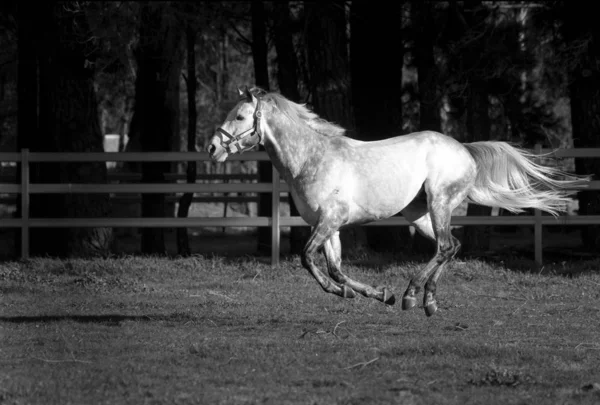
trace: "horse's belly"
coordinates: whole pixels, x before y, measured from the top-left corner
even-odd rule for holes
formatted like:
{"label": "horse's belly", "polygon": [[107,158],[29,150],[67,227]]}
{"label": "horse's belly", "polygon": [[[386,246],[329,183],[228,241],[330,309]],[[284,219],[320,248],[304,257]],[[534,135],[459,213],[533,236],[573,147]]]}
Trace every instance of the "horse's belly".
{"label": "horse's belly", "polygon": [[377,191],[372,188],[355,194],[353,199],[354,203],[350,213],[350,220],[353,222],[369,222],[390,217],[396,214],[406,207],[417,195],[422,185],[422,182],[416,181],[407,181],[402,184],[389,184],[385,187],[381,187]]}

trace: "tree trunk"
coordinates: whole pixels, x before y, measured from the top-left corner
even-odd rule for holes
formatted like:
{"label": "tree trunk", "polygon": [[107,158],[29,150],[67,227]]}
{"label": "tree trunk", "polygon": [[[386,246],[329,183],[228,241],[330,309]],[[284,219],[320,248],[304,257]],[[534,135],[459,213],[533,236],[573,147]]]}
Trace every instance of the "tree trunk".
{"label": "tree trunk", "polygon": [[[274,22],[274,43],[277,55],[277,78],[280,91],[283,96],[295,102],[300,102],[300,95],[298,89],[298,70],[299,64],[293,44],[293,38],[291,28],[289,1],[273,2]],[[310,229],[307,227],[291,227],[290,236],[290,254],[300,254],[310,235]],[[299,212],[290,194],[289,200],[290,210],[290,216],[299,216]]]}
{"label": "tree trunk", "polygon": [[307,57],[309,67],[311,98],[314,111],[323,117],[351,130],[355,129],[351,103],[350,74],[348,70],[348,60],[345,9],[345,2],[340,0],[319,3],[305,2],[306,15]]}
{"label": "tree trunk", "polygon": [[[252,28],[252,52],[254,65],[255,85],[266,91],[270,90],[268,72],[268,51],[266,37],[266,22],[264,6],[262,0],[253,0],[251,4]],[[270,253],[271,249],[271,233],[269,227],[258,227],[258,251],[263,254]],[[270,217],[272,213],[272,202],[270,193],[259,193],[258,212],[258,216],[266,216]],[[268,161],[260,161],[258,165],[259,182],[263,182],[268,183],[273,181],[272,170],[272,164]],[[264,151],[264,147],[260,146],[259,150]]]}
{"label": "tree trunk", "polygon": [[[103,138],[99,126],[97,102],[94,86],[94,50],[87,36],[89,32],[85,14],[72,12],[62,3],[48,3],[43,4],[44,28],[38,32],[44,32],[40,48],[40,90],[39,113],[40,130],[34,133],[30,146],[36,150],[50,152],[103,152]],[[32,253],[56,256],[92,256],[109,254],[112,237],[112,228],[69,228],[65,229],[36,229],[32,233]],[[37,217],[66,218],[95,218],[108,216],[109,210],[109,194],[67,194],[63,195],[33,195],[31,201],[31,215]],[[71,183],[106,183],[107,173],[106,165],[102,162],[94,163],[63,163],[34,165],[32,172],[33,181]]]}
{"label": "tree trunk", "polygon": [[[31,147],[30,139],[35,138],[38,128],[37,108],[38,104],[38,78],[37,74],[38,60],[36,45],[36,23],[37,13],[26,4],[17,2],[18,52],[18,80],[17,84],[18,94],[18,119],[17,151]],[[15,255],[19,257],[21,249],[21,231],[18,227],[15,231]],[[19,193],[16,206],[16,217],[22,217],[21,204],[21,197]],[[21,179],[21,164],[17,165],[17,179]]]}
{"label": "tree trunk", "polygon": [[[348,57],[346,27],[345,2],[341,0],[327,2],[305,2],[307,60],[310,79],[310,90],[313,110],[323,118],[336,123],[351,131],[355,130],[352,108],[352,101],[350,83],[350,73],[348,67]],[[363,227],[352,227],[344,230],[340,233],[343,245],[346,251],[352,251],[356,253],[368,249],[367,239]]]}
{"label": "tree trunk", "polygon": [[[488,140],[490,132],[489,105],[487,89],[484,82],[480,80],[472,80],[467,108],[467,130],[471,141]],[[464,253],[484,253],[490,249],[491,226],[464,226],[463,240],[462,244]],[[467,216],[487,216],[491,215],[491,207],[483,206],[475,204],[468,204],[467,211]]]}
{"label": "tree trunk", "polygon": [[[365,141],[373,141],[400,135],[403,131],[402,102],[402,63],[397,62],[403,60],[403,43],[402,30],[398,29],[401,22],[404,2],[400,1],[375,5],[365,0],[351,2],[350,25],[351,29],[350,48],[350,63],[352,79],[352,103],[356,127],[356,137]],[[376,251],[396,251],[411,244],[411,236],[407,227],[368,227],[364,229],[369,246]],[[393,52],[389,52],[389,41],[400,45]]]}
{"label": "tree trunk", "polygon": [[[569,90],[571,107],[571,118],[574,144],[574,148],[600,148],[600,119],[600,101],[598,92],[600,87],[600,32],[593,9],[586,5],[566,3],[564,17],[565,38],[570,45],[584,43],[585,45],[571,74]],[[598,215],[600,211],[600,191],[594,190],[578,192],[579,209],[578,214],[583,215]],[[596,225],[589,225],[581,228],[581,234],[584,247],[589,251],[596,252],[600,249],[600,227]],[[600,158],[591,159],[575,159],[576,173],[583,175],[593,175],[596,180],[600,177]]]}
{"label": "tree trunk", "polygon": [[[467,26],[467,34],[471,39],[468,46],[462,51],[466,53],[463,73],[468,77],[466,126],[469,142],[481,141],[490,139],[491,123],[489,116],[489,105],[487,81],[480,57],[482,53],[481,47],[485,44],[482,33],[488,13],[480,0],[465,1],[464,8],[465,19]],[[463,253],[482,253],[490,249],[491,226],[465,226],[463,235],[462,248]],[[469,204],[467,208],[467,216],[491,216],[491,207]]]}
{"label": "tree trunk", "polygon": [[[197,119],[196,100],[197,85],[195,53],[196,37],[196,33],[189,24],[186,31],[187,59],[187,91],[188,113],[188,125],[187,150],[190,152],[195,152]],[[183,256],[189,256],[191,253],[187,228],[177,228],[177,241],[178,253]],[[194,193],[186,193],[180,198],[177,216],[181,218],[188,216]],[[196,180],[196,161],[189,161],[187,164],[186,172],[187,184],[193,184]]]}
{"label": "tree trunk", "polygon": [[[350,63],[352,78],[352,99],[358,139],[369,141],[383,139],[402,134],[402,101],[400,96],[402,91],[402,63],[404,50],[402,32],[399,28],[402,18],[403,1],[384,3],[375,6],[367,0],[359,0],[351,2],[350,24],[351,28],[350,51]],[[390,53],[389,43],[399,44]]]}
{"label": "tree trunk", "polygon": [[434,48],[435,38],[438,33],[434,24],[432,12],[430,3],[426,2],[413,0],[411,6],[413,21],[415,28],[415,54],[418,73],[419,111],[420,116],[419,129],[441,132],[440,100],[440,96],[437,85],[437,68],[434,58]]}
{"label": "tree trunk", "polygon": [[[435,38],[438,33],[436,26],[434,25],[431,4],[427,2],[412,0],[411,5],[411,12],[415,45],[415,63],[417,67],[418,77],[419,111],[419,131],[428,130],[442,132],[441,123],[440,106],[441,102],[437,84],[437,68],[434,58],[434,50]],[[431,241],[416,231],[413,238],[413,252],[424,254],[434,253],[435,247]]]}
{"label": "tree trunk", "polygon": [[[179,78],[181,71],[182,60],[181,43],[182,31],[173,15],[173,10],[164,3],[150,3],[142,4],[139,46],[137,55],[138,61],[138,70],[136,80],[136,100],[132,127],[135,123],[142,151],[171,151],[174,136],[178,136],[179,112]],[[144,228],[142,232],[141,251],[145,254],[165,254],[164,228]],[[164,217],[173,214],[168,212],[164,194],[142,194],[142,217]],[[165,183],[165,174],[170,171],[171,164],[167,162],[144,162],[142,166],[142,183]]]}

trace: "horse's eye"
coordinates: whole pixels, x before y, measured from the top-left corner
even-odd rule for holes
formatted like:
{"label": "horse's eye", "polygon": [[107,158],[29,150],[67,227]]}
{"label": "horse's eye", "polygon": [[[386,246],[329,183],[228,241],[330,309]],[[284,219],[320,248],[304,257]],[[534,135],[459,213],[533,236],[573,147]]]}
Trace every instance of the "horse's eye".
{"label": "horse's eye", "polygon": [[245,120],[244,119],[244,117],[240,115],[239,115],[235,118],[239,121]]}

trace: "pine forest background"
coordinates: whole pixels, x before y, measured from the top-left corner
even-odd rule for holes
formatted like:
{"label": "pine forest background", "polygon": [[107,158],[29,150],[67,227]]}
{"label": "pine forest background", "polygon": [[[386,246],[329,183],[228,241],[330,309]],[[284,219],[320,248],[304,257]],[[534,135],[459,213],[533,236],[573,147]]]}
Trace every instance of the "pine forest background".
{"label": "pine forest background", "polygon": [[[112,151],[200,151],[238,99],[237,87],[246,85],[279,92],[295,102],[307,103],[320,116],[348,128],[348,136],[363,140],[376,140],[420,130],[439,130],[461,141],[502,140],[529,147],[539,144],[546,148],[600,147],[600,33],[592,2],[546,1],[417,1],[374,2],[354,1],[94,2],[3,2],[0,6],[0,151],[91,152],[104,151],[106,135],[117,135]],[[32,166],[32,182],[106,183],[108,172],[141,173],[142,182],[165,182],[167,172],[187,173],[190,182],[195,173],[256,173],[262,181],[270,181],[270,163],[247,162],[225,165],[194,161],[186,166],[166,163],[127,164],[108,167],[102,163],[39,163]],[[105,228],[32,229],[32,254],[59,256],[109,255],[129,231]],[[31,217],[97,217],[113,215],[119,210],[108,194],[32,195]],[[355,251],[404,249],[425,253],[431,246],[404,228],[352,228],[344,233],[344,248]],[[194,206],[186,195],[175,204],[163,194],[148,194],[129,207],[130,213],[146,217],[186,216]],[[464,253],[489,251],[491,227],[479,226],[460,230]],[[146,254],[164,254],[168,229],[139,230],[139,251]],[[596,191],[578,192],[575,210],[581,214],[599,214],[600,202]],[[553,162],[578,173],[598,175],[600,170],[598,158]],[[600,246],[600,235],[596,226],[579,228],[581,251],[596,252]],[[257,204],[233,204],[228,208],[246,214],[270,215],[270,195],[263,195]],[[294,228],[290,234],[290,251],[299,252],[307,235],[307,228]],[[254,232],[257,252],[268,252],[270,235],[266,229]],[[187,230],[177,231],[178,253],[191,253]],[[489,215],[490,209],[469,204],[466,215]],[[1,172],[18,174],[19,168],[3,164]],[[16,241],[15,230],[2,230],[3,235]],[[21,215],[5,207],[4,215]]]}

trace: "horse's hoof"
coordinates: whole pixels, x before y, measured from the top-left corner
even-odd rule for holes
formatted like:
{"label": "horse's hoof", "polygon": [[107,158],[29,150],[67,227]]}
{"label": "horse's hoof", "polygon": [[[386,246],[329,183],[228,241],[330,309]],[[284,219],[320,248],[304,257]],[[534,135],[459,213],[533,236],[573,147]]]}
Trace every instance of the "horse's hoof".
{"label": "horse's hoof", "polygon": [[389,305],[394,305],[396,301],[395,296],[387,287],[381,286],[377,286],[375,289],[382,294],[381,301],[386,304]]}
{"label": "horse's hoof", "polygon": [[416,306],[417,302],[416,298],[411,296],[404,296],[402,302],[402,309],[405,310],[409,310]]}
{"label": "horse's hoof", "polygon": [[345,298],[354,298],[356,295],[355,291],[351,288],[344,285],[342,287],[341,285],[342,291],[342,297]]}
{"label": "horse's hoof", "polygon": [[424,306],[426,316],[431,317],[437,310],[438,309],[436,301],[431,301]]}
{"label": "horse's hoof", "polygon": [[395,304],[396,300],[395,296],[392,292],[391,294],[387,289],[384,289],[384,303],[391,306]]}

